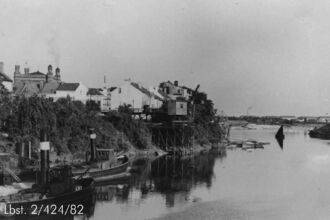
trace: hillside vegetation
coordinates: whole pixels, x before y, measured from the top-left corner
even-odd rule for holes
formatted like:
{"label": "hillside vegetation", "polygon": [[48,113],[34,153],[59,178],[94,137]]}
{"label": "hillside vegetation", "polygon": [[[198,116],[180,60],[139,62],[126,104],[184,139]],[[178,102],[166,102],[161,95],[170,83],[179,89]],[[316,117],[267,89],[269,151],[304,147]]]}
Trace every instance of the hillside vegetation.
{"label": "hillside vegetation", "polygon": [[[118,111],[111,111],[106,114],[100,114],[96,107],[92,104],[85,105],[79,101],[73,101],[68,98],[59,99],[57,102],[35,96],[30,98],[20,97],[12,98],[10,94],[2,87],[0,87],[0,132],[8,134],[7,140],[12,143],[10,149],[14,143],[26,141],[31,141],[33,149],[36,150],[39,145],[39,135],[41,128],[49,134],[51,145],[58,154],[65,153],[81,153],[87,151],[89,144],[89,128],[95,128],[95,132],[97,136],[96,145],[101,148],[112,148],[116,151],[127,150],[131,148],[142,149],[146,149],[152,147],[151,138],[151,134],[143,121],[132,119],[131,114],[131,110],[126,106],[120,107]],[[219,119],[213,106],[212,100],[206,100],[206,95],[201,94],[200,99],[196,105],[194,112],[195,116],[193,122],[196,126],[195,138],[199,144],[209,144],[211,139],[219,138],[223,132],[218,123]]]}

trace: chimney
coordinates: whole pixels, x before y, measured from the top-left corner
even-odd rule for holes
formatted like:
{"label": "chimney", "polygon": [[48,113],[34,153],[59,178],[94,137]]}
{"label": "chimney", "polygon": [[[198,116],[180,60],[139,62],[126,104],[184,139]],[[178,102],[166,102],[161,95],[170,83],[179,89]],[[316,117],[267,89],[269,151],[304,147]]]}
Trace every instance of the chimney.
{"label": "chimney", "polygon": [[24,74],[29,74],[29,69],[30,68],[26,67],[24,69]]}
{"label": "chimney", "polygon": [[14,74],[20,74],[20,65],[15,65],[15,70]]}
{"label": "chimney", "polygon": [[174,81],[174,85],[177,86],[178,86],[178,81],[176,81],[178,80]]}
{"label": "chimney", "polygon": [[47,75],[53,75],[52,65],[48,65],[48,70]]}
{"label": "chimney", "polygon": [[4,73],[4,62],[0,62],[0,73]]}

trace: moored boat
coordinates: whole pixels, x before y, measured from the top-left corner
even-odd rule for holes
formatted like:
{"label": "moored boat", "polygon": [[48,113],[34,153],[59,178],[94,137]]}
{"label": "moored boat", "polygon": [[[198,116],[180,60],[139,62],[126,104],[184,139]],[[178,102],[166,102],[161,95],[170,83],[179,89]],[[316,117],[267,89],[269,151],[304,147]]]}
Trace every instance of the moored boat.
{"label": "moored boat", "polygon": [[32,215],[32,216],[49,215],[72,215],[87,214],[89,213],[89,209],[95,200],[95,195],[94,193],[95,189],[94,180],[91,178],[84,178],[72,179],[72,169],[69,165],[52,167],[49,166],[49,154],[50,146],[47,140],[47,135],[41,133],[40,150],[40,168],[36,174],[36,183],[31,188],[23,189],[18,192],[4,196],[0,196],[0,215],[5,216],[19,216],[17,217]]}
{"label": "moored boat", "polygon": [[86,176],[91,177],[98,181],[99,177],[104,177],[103,179],[107,177],[111,178],[111,176],[126,172],[128,168],[130,163],[128,157],[125,155],[123,155],[116,157],[112,149],[99,149],[94,146],[94,141],[96,138],[96,134],[94,133],[94,129],[90,129],[90,151],[86,151],[86,160],[84,163],[76,164],[72,164],[73,170],[73,176],[78,177]]}
{"label": "moored boat", "polygon": [[[91,178],[82,178],[74,181],[72,184],[65,186],[59,182],[54,182],[48,186],[46,191],[38,187],[20,191],[17,193],[0,197],[0,216],[11,216],[16,215],[20,216],[53,215],[75,215],[88,214],[91,206],[93,206],[95,202],[95,197],[94,193],[95,191],[94,180]],[[60,188],[62,192],[57,192]]]}
{"label": "moored boat", "polygon": [[113,167],[105,168],[92,168],[89,166],[81,166],[80,168],[76,169],[74,169],[73,174],[73,176],[89,176],[94,178],[97,177],[113,175],[126,172],[129,166],[129,161],[127,161],[123,163]]}

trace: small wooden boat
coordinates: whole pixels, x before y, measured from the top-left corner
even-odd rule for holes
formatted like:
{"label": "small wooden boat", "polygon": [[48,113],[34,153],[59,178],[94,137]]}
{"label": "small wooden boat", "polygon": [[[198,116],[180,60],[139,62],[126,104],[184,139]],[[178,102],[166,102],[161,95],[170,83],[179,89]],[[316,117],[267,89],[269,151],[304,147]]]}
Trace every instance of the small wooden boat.
{"label": "small wooden boat", "polygon": [[247,149],[255,149],[259,148],[260,149],[264,149],[264,145],[263,142],[259,142],[255,140],[248,140],[244,142],[242,149],[246,150]]}
{"label": "small wooden boat", "polygon": [[131,174],[127,172],[123,173],[121,173],[108,176],[104,176],[96,177],[94,179],[95,182],[95,186],[100,186],[110,184],[121,184],[129,182],[129,180],[131,176]]}
{"label": "small wooden boat", "polygon": [[241,148],[244,150],[251,149],[264,149],[264,146],[262,144],[258,143],[254,143],[250,144],[247,144]]}
{"label": "small wooden boat", "polygon": [[80,168],[76,169],[73,170],[73,176],[87,176],[95,178],[97,177],[108,176],[126,172],[129,166],[129,161],[127,161],[117,166],[106,168],[94,168],[90,166],[81,166]]}

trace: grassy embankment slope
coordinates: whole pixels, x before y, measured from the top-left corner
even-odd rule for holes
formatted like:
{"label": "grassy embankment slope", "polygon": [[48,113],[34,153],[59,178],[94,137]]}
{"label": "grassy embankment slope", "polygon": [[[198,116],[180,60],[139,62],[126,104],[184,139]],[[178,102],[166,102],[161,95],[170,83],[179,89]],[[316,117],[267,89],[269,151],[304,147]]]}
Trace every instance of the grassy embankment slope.
{"label": "grassy embankment slope", "polygon": [[[46,130],[50,137],[51,145],[56,153],[65,155],[72,154],[84,158],[85,153],[89,148],[89,128],[93,127],[97,136],[96,142],[96,146],[100,148],[113,148],[116,152],[123,151],[129,151],[155,149],[151,141],[151,134],[143,121],[132,119],[128,108],[124,107],[101,116],[96,106],[92,104],[87,106],[78,101],[72,101],[69,99],[61,99],[55,102],[39,97],[32,97],[28,98],[20,97],[12,98],[8,92],[2,87],[0,90],[0,132],[8,134],[8,137],[0,136],[2,140],[0,143],[5,148],[7,152],[14,151],[14,144],[25,141],[31,141],[32,148],[36,153],[39,146],[39,133],[41,129]],[[196,130],[195,135],[196,142],[201,145],[210,144],[210,140],[218,138],[223,132],[218,123],[219,119],[213,106],[212,100],[206,100],[206,95],[201,93],[198,103],[195,107],[195,114],[194,121]]]}

